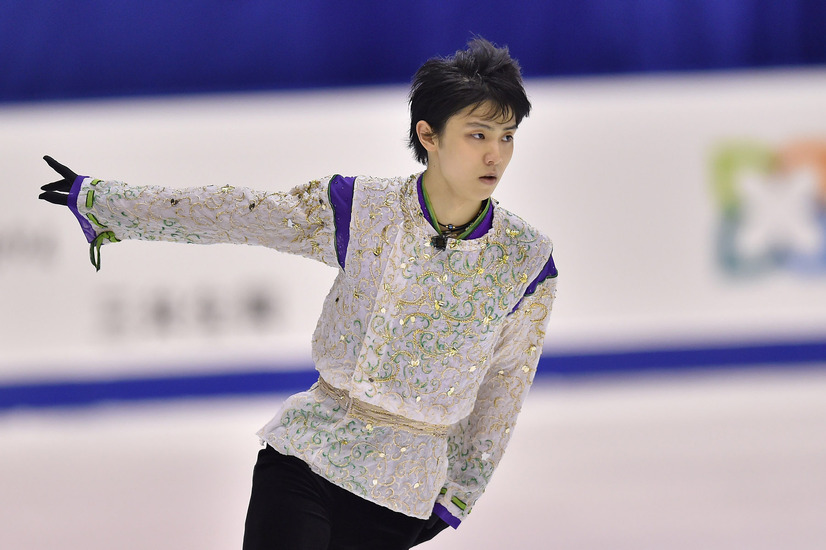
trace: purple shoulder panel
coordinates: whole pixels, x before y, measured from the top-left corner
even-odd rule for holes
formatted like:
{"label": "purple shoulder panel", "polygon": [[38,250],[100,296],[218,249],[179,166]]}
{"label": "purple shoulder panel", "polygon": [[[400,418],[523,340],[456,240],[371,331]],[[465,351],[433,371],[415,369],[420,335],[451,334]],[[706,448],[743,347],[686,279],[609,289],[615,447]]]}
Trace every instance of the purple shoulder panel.
{"label": "purple shoulder panel", "polygon": [[552,255],[550,255],[545,265],[539,274],[528,286],[523,296],[510,312],[513,313],[519,306],[524,298],[534,293],[539,284],[549,278],[557,277],[558,273]]}
{"label": "purple shoulder panel", "polygon": [[525,296],[533,294],[540,283],[549,278],[557,277],[558,274],[552,255],[550,255],[545,265],[539,274],[528,286],[525,292]]}
{"label": "purple shoulder panel", "polygon": [[355,177],[345,177],[338,175],[334,175],[331,179],[328,186],[328,197],[334,213],[336,244],[336,249],[339,266],[344,269],[350,236],[350,224],[352,213],[352,206],[354,191]]}

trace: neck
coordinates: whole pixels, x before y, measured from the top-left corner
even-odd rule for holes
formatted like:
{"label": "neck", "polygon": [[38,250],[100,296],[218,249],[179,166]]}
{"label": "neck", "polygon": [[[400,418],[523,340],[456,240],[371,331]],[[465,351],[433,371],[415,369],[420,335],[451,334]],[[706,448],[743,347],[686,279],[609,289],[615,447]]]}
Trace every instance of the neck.
{"label": "neck", "polygon": [[443,225],[452,225],[458,227],[469,223],[476,219],[485,201],[473,201],[459,200],[454,196],[447,192],[447,186],[438,184],[430,174],[430,170],[424,172],[422,183],[429,201],[432,213],[436,218],[436,222]]}

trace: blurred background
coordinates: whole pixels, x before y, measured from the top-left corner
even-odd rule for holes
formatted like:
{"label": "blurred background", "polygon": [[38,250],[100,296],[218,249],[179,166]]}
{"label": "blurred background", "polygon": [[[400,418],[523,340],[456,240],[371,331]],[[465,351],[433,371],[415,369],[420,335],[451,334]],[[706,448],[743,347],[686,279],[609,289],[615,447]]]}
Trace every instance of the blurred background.
{"label": "blurred background", "polygon": [[559,293],[535,384],[506,457],[486,494],[462,528],[439,535],[427,548],[562,548],[566,549],[823,548],[826,541],[826,166],[826,3],[816,0],[557,0],[547,2],[431,1],[89,1],[6,0],[0,7],[0,165],[5,179],[0,226],[0,547],[14,549],[88,548],[239,548],[259,430],[289,393],[311,385],[310,336],[334,271],[320,264],[254,247],[127,242],[102,249],[102,270],[95,274],[82,233],[70,213],[36,199],[40,185],[58,179],[40,158],[47,153],[85,176],[182,187],[215,183],[279,191],[328,174],[396,176],[421,170],[406,148],[408,84],[413,73],[428,57],[450,55],[477,34],[509,49],[522,65],[533,110],[518,131],[516,155],[494,197],[551,236],[560,273]]}

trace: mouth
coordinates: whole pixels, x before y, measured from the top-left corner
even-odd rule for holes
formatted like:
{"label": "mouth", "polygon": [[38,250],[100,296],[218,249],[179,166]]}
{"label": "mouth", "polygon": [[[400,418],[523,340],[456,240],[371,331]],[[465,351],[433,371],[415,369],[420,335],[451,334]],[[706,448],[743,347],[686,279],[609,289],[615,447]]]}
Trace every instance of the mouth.
{"label": "mouth", "polygon": [[479,178],[481,181],[487,184],[491,185],[497,183],[499,178],[496,174],[489,174]]}

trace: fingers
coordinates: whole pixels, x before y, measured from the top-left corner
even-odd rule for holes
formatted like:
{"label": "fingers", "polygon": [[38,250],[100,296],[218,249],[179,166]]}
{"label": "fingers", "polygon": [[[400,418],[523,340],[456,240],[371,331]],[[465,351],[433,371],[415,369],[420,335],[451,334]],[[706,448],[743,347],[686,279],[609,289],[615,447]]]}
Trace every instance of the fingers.
{"label": "fingers", "polygon": [[47,191],[40,194],[38,198],[57,205],[68,206],[68,195],[55,192],[51,191]]}
{"label": "fingers", "polygon": [[73,184],[65,179],[57,181],[41,186],[41,190],[46,191],[56,191],[69,192]]}
{"label": "fingers", "polygon": [[47,155],[43,157],[48,165],[71,183],[77,176],[72,170],[56,161],[50,156]]}
{"label": "fingers", "polygon": [[42,192],[38,198],[57,205],[68,206],[68,195],[77,176],[72,170],[56,161],[48,155],[43,157],[47,164],[64,178],[61,180],[46,184],[41,187]]}

